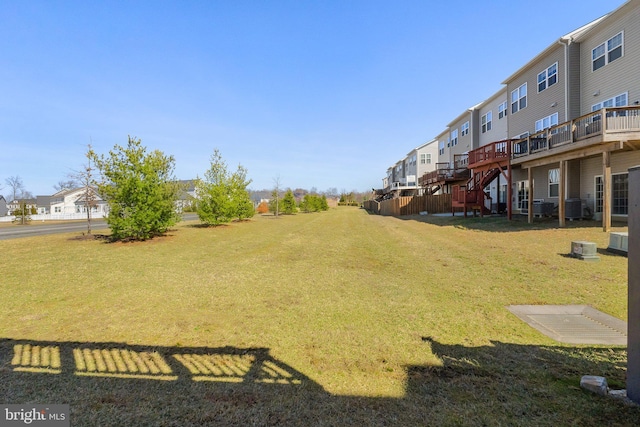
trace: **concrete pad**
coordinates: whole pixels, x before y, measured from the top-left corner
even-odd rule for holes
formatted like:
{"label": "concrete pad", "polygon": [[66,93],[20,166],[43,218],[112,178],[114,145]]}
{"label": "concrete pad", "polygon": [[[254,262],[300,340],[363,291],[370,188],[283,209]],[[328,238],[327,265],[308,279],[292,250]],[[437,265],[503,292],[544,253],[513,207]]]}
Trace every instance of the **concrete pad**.
{"label": "concrete pad", "polygon": [[574,344],[586,344],[627,345],[627,323],[621,320],[594,309],[586,305],[511,305],[506,308],[527,324],[553,339],[559,342]]}

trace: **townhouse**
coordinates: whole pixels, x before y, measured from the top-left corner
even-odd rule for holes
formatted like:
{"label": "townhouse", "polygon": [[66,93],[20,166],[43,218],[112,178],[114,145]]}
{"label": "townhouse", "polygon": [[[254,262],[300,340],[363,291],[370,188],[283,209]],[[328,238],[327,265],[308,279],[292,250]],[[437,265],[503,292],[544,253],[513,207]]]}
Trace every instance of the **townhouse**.
{"label": "townhouse", "polygon": [[435,141],[430,141],[413,149],[401,160],[387,169],[387,173],[383,181],[383,191],[378,191],[378,195],[384,198],[389,198],[403,196],[420,195],[424,189],[419,185],[418,178],[434,168],[436,156],[436,148]]}
{"label": "townhouse", "polygon": [[435,169],[418,178],[419,185],[428,193],[444,192],[451,193],[454,206],[486,212],[501,212],[526,214],[531,222],[535,213],[546,214],[557,212],[561,226],[566,219],[585,218],[601,219],[605,230],[609,229],[612,219],[625,220],[628,212],[628,167],[640,164],[640,67],[640,0],[629,0],[614,11],[560,38],[503,81],[503,87],[488,99],[464,112],[447,125],[446,129],[433,140],[438,149]]}
{"label": "townhouse", "polygon": [[[560,224],[564,224],[565,219],[588,217],[602,218],[604,230],[609,230],[612,219],[626,219],[628,212],[628,168],[640,163],[640,121],[640,78],[637,72],[640,66],[640,0],[631,0],[609,14],[561,38],[555,47],[550,47],[505,81],[511,102],[511,115],[508,122],[510,137],[521,138],[514,142],[511,164],[515,168],[514,179],[515,209],[532,217],[533,201],[554,203],[557,207]],[[524,88],[524,107],[522,100],[522,88]]]}

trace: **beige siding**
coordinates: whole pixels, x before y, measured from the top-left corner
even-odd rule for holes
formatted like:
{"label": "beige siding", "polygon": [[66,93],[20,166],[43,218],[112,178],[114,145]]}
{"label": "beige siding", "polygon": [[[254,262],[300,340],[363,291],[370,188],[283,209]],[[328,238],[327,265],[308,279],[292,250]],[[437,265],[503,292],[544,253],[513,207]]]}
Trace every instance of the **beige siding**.
{"label": "beige siding", "polygon": [[[580,198],[586,201],[591,208],[594,208],[595,176],[603,176],[602,156],[595,156],[581,161],[580,180]],[[617,174],[627,172],[629,168],[640,165],[640,151],[628,151],[624,152],[616,152],[611,154],[611,166],[612,174]]]}
{"label": "beige siding", "polygon": [[580,93],[581,55],[580,43],[573,43],[569,45],[567,55],[568,61],[567,68],[568,90],[568,102],[567,111],[568,115],[567,120],[573,120],[581,115],[581,107],[580,103],[581,99]]}
{"label": "beige siding", "polygon": [[[628,103],[632,104],[640,99],[640,2],[635,1],[626,5],[588,34],[587,38],[581,42],[581,76],[582,98],[581,107],[583,115],[591,112],[592,105],[628,91]],[[593,72],[592,70],[592,50],[622,31],[623,33],[623,56]]]}
{"label": "beige siding", "polygon": [[[527,83],[527,107],[509,116],[508,124],[510,138],[526,132],[534,133],[536,121],[558,112],[558,123],[566,122],[565,109],[565,87],[567,75],[566,71],[564,46],[559,44],[557,48],[551,49],[549,53],[530,65],[507,85],[507,95],[509,102],[509,113],[511,113],[511,92],[519,88],[522,84]],[[537,75],[557,62],[558,63],[557,72],[557,83],[538,93]]]}
{"label": "beige siding", "polygon": [[[449,140],[449,130],[447,129],[436,137],[436,152],[438,153],[437,162],[442,163],[448,162],[452,162],[453,158],[450,153],[450,147],[446,147]],[[444,142],[444,153],[439,155],[440,142]]]}
{"label": "beige siding", "polygon": [[[506,100],[508,106],[507,93],[506,88],[496,93],[492,98],[491,98],[486,101],[479,107],[478,114],[476,131],[479,136],[479,141],[478,146],[483,146],[498,141],[503,140],[508,138],[508,126],[507,122],[510,116],[510,114],[499,120],[498,106]],[[481,133],[481,117],[489,111],[492,111],[493,118],[492,123],[492,128],[489,132]]]}
{"label": "beige siding", "polygon": [[[474,149],[472,141],[473,136],[471,130],[472,120],[472,116],[471,112],[467,112],[469,113],[464,114],[457,120],[449,125],[450,133],[457,129],[458,133],[458,143],[454,146],[452,145],[450,151],[453,159],[453,155],[465,153],[473,149]],[[462,131],[461,126],[468,121],[469,124],[469,132],[466,136],[462,136]]]}

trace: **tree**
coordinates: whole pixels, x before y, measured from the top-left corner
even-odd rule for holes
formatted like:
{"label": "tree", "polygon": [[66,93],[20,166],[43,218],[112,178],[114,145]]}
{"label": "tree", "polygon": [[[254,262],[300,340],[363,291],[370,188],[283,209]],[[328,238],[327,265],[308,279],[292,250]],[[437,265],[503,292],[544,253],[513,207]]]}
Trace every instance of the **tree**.
{"label": "tree", "polygon": [[33,207],[27,206],[27,201],[23,200],[19,203],[19,207],[12,212],[11,215],[15,216],[14,222],[24,225],[31,221],[31,215],[37,213],[37,210]]}
{"label": "tree", "polygon": [[54,189],[58,192],[65,190],[70,190],[78,187],[79,186],[78,182],[74,179],[70,179],[65,181],[64,180],[60,180],[57,184],[53,185]]}
{"label": "tree", "polygon": [[[72,179],[65,182],[61,181],[58,184],[61,190],[63,189],[73,189],[79,185],[82,187],[82,191],[76,201],[81,202],[85,209],[87,216],[87,235],[91,236],[92,232],[91,227],[92,211],[97,205],[98,195],[95,189],[95,178],[94,176],[95,168],[92,164],[92,159],[95,158],[95,154],[90,144],[89,143],[88,149],[84,156],[87,158],[87,163],[83,165],[81,170],[77,171],[72,175]],[[64,186],[66,185],[70,186],[68,188]]]}
{"label": "tree", "polygon": [[293,193],[291,189],[289,189],[285,194],[284,198],[282,200],[282,213],[287,214],[295,214],[297,210],[296,203]]}
{"label": "tree", "polygon": [[258,205],[257,210],[257,212],[261,214],[265,214],[265,213],[269,212],[269,207],[267,202],[263,201]]}
{"label": "tree", "polygon": [[241,220],[249,218],[255,213],[248,189],[251,180],[247,180],[247,170],[240,165],[234,174],[229,174],[227,166],[217,148],[210,158],[210,167],[205,173],[205,179],[199,179],[196,185],[197,203],[196,211],[201,221],[207,225],[218,225],[229,222],[234,218]]}
{"label": "tree", "polygon": [[10,187],[12,192],[10,196],[12,202],[13,201],[17,200],[20,195],[24,192],[24,185],[22,179],[17,174],[16,176],[12,176],[6,179],[5,178],[5,183]]}
{"label": "tree", "polygon": [[269,204],[269,208],[275,215],[277,217],[279,216],[280,210],[279,198],[280,194],[280,188],[281,184],[279,175],[274,180],[274,187],[272,191],[272,197]]}
{"label": "tree", "polygon": [[107,222],[111,230],[113,240],[146,240],[163,234],[180,219],[175,207],[178,196],[179,186],[173,174],[175,159],[171,156],[166,156],[159,150],[148,153],[142,145],[141,140],[129,137],[127,147],[116,145],[107,157],[91,153],[90,157],[102,175],[102,180],[98,184],[98,191],[110,206]]}
{"label": "tree", "polygon": [[230,187],[231,193],[230,198],[232,213],[240,221],[251,218],[255,213],[254,205],[251,199],[251,196],[248,190],[251,180],[247,180],[247,169],[240,165],[239,164],[237,170],[230,177]]}

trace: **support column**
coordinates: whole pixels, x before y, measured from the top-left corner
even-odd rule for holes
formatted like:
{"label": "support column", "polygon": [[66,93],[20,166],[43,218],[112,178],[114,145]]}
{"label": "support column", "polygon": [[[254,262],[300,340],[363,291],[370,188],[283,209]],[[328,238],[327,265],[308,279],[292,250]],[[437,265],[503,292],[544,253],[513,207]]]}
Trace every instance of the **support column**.
{"label": "support column", "polygon": [[507,168],[508,177],[507,180],[507,216],[508,220],[512,220],[513,200],[512,202],[513,193],[513,189],[512,187],[513,183],[512,174],[511,161],[509,160]]}
{"label": "support column", "polygon": [[609,232],[611,228],[611,212],[612,190],[612,180],[610,160],[610,152],[606,150],[603,154],[603,224],[603,232]]}
{"label": "support column", "polygon": [[567,161],[560,161],[559,170],[559,227],[565,227],[566,223],[566,209],[565,205],[566,195],[566,169]]}
{"label": "support column", "polygon": [[528,168],[528,223],[533,223],[533,200],[534,192],[533,173],[532,168]]}
{"label": "support column", "polygon": [[636,167],[629,169],[629,197],[628,230],[629,237],[628,246],[628,339],[627,382],[626,386],[628,399],[640,404],[640,237],[640,192],[640,165]]}

